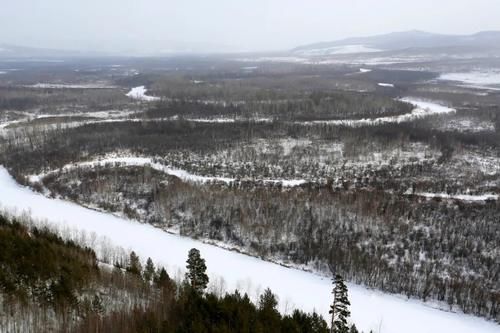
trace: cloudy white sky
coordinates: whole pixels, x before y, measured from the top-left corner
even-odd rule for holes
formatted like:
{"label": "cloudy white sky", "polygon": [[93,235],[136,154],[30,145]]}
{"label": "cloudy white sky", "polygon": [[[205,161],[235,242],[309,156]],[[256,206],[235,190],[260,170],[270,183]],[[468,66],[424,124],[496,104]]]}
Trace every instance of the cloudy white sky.
{"label": "cloudy white sky", "polygon": [[415,29],[433,32],[463,34],[486,30],[500,30],[500,0],[274,0],[0,0],[0,44],[6,43],[42,47],[74,49],[127,49],[132,50],[152,48],[171,49],[254,51],[287,49],[298,45],[362,35],[369,35]]}

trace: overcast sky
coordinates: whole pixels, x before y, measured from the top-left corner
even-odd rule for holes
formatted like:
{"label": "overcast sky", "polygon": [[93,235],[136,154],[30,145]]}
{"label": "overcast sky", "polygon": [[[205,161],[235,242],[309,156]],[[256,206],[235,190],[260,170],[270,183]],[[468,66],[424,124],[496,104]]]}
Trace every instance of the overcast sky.
{"label": "overcast sky", "polygon": [[303,44],[349,37],[415,29],[433,32],[463,34],[486,30],[500,30],[500,0],[187,0],[0,0],[0,44],[6,43],[42,47],[74,49],[130,49],[149,48],[167,50],[171,49],[216,50],[253,51],[286,49]]}

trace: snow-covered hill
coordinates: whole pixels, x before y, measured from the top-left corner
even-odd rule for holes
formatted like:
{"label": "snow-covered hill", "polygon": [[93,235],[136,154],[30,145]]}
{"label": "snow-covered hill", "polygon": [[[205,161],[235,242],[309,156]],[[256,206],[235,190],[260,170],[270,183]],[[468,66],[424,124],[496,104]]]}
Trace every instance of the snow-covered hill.
{"label": "snow-covered hill", "polygon": [[449,48],[455,51],[473,49],[500,49],[500,32],[496,31],[487,31],[481,32],[471,35],[448,35],[431,33],[413,30],[366,37],[357,37],[336,41],[315,43],[308,45],[300,46],[292,50],[292,53],[304,56],[318,56],[333,55],[351,53],[361,53],[383,51],[395,51],[409,49],[438,49]]}

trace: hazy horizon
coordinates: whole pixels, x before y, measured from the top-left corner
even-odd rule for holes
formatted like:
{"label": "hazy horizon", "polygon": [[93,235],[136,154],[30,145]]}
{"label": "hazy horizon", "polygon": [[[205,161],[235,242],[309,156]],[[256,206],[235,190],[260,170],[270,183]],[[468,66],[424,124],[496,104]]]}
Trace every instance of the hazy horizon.
{"label": "hazy horizon", "polygon": [[286,50],[300,45],[359,36],[369,36],[398,31],[417,30],[447,34],[471,34],[486,30],[500,30],[498,15],[500,11],[500,2],[492,0],[478,0],[473,4],[468,0],[444,0],[439,2],[426,0],[411,3],[392,0],[371,1],[367,0],[356,0],[345,3],[335,3],[324,0],[301,1],[297,0],[255,0],[251,4],[225,0],[199,3],[193,0],[145,0],[141,1],[123,0],[109,0],[105,2],[96,0],[77,1],[51,0],[18,0],[4,4],[0,16],[0,44],[12,44],[33,47],[88,51],[92,50],[110,52],[120,51],[141,52],[161,52],[180,51],[203,52],[273,51]]}

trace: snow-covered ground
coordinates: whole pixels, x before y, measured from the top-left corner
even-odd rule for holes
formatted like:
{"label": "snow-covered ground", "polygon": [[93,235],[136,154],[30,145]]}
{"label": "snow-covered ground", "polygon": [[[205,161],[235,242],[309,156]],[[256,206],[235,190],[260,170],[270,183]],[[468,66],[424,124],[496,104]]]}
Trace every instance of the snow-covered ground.
{"label": "snow-covered ground", "polygon": [[486,131],[495,132],[495,126],[493,122],[471,117],[461,117],[457,118],[450,119],[445,122],[441,124],[435,124],[434,127],[440,130],[445,131],[454,131],[473,132],[471,133]]}
{"label": "snow-covered ground", "polygon": [[370,53],[379,52],[383,50],[373,48],[365,45],[356,44],[352,45],[348,45],[328,47],[324,48],[308,49],[297,51],[296,53],[302,56],[315,56],[338,55],[347,54]]}
{"label": "snow-covered ground", "polygon": [[161,99],[159,97],[151,96],[146,95],[147,91],[147,90],[144,86],[141,86],[133,88],[125,95],[133,99],[140,100],[148,102],[157,101]]}
{"label": "snow-covered ground", "polygon": [[[142,224],[84,208],[75,204],[45,197],[17,184],[4,168],[0,166],[0,203],[2,207],[18,215],[29,212],[33,218],[47,220],[69,233],[79,230],[109,241],[112,245],[135,251],[143,258],[151,257],[154,261],[165,266],[172,274],[184,268],[187,254],[192,247],[198,248],[206,260],[211,281],[216,281],[223,277],[227,291],[238,289],[254,297],[268,286],[279,296],[281,311],[289,311],[296,307],[309,312],[315,310],[327,318],[331,296],[331,283],[329,279],[310,273],[263,261],[259,259],[229,251],[190,239],[166,233],[149,225]],[[488,333],[499,332],[500,327],[496,324],[477,317],[440,310],[416,300],[408,300],[402,296],[394,296],[355,285],[349,284],[350,299],[352,304],[352,319],[361,330],[388,333],[423,333],[442,332],[465,333]],[[92,242],[94,249],[100,254],[102,242]]]}
{"label": "snow-covered ground", "polygon": [[371,119],[341,120],[333,120],[301,122],[295,122],[299,124],[309,125],[314,124],[325,124],[343,126],[356,127],[380,125],[388,123],[399,123],[408,122],[434,115],[443,115],[456,112],[456,110],[447,106],[440,104],[437,102],[426,101],[410,97],[406,97],[399,100],[415,105],[415,109],[410,113],[397,116],[383,117]]}
{"label": "snow-covered ground", "polygon": [[483,89],[496,90],[500,90],[500,71],[474,71],[470,72],[452,73],[442,74],[439,78],[439,80],[448,81],[453,81],[460,82],[462,86],[472,88]]}
{"label": "snow-covered ground", "polygon": [[[29,127],[31,121],[34,121],[39,119],[50,118],[80,117],[84,120],[72,121],[68,121],[63,123],[53,124],[41,124],[35,125],[48,130],[55,127],[59,127],[72,128],[95,123],[119,122],[134,121],[144,121],[139,118],[130,118],[139,111],[131,110],[107,110],[105,111],[101,111],[81,113],[74,112],[72,113],[46,114],[38,114],[25,112],[22,118],[10,121],[0,122],[0,136],[6,136],[12,130],[8,127],[18,124],[25,124]],[[84,119],[86,117],[89,119]]]}
{"label": "snow-covered ground", "polygon": [[486,194],[476,195],[462,194],[452,195],[445,193],[433,193],[425,192],[423,193],[415,193],[414,195],[430,198],[452,199],[457,200],[474,202],[478,202],[490,200],[498,200],[499,196],[500,195],[492,194]]}
{"label": "snow-covered ground", "polygon": [[[32,182],[40,181],[43,177],[61,171],[59,170],[67,171],[79,167],[90,167],[103,166],[111,164],[125,166],[144,166],[148,165],[153,169],[163,173],[177,177],[182,180],[187,182],[196,183],[222,182],[228,184],[235,182],[237,179],[224,177],[211,177],[196,175],[183,170],[171,168],[165,165],[155,162],[152,158],[146,157],[126,156],[124,157],[110,156],[97,160],[70,164],[66,165],[60,169],[37,175],[32,175],[27,178]],[[274,180],[273,179],[261,180],[266,183],[280,184],[285,187],[292,187],[299,186],[307,182],[301,179],[293,180]]]}
{"label": "snow-covered ground", "polygon": [[394,88],[394,84],[388,83],[378,83],[378,86],[383,87]]}
{"label": "snow-covered ground", "polygon": [[361,68],[358,70],[362,73],[368,73],[372,71],[372,69]]}
{"label": "snow-covered ground", "polygon": [[105,83],[100,83],[78,84],[66,84],[46,83],[37,83],[37,84],[26,86],[24,86],[29,88],[48,89],[108,89],[115,88],[115,86],[112,86]]}

